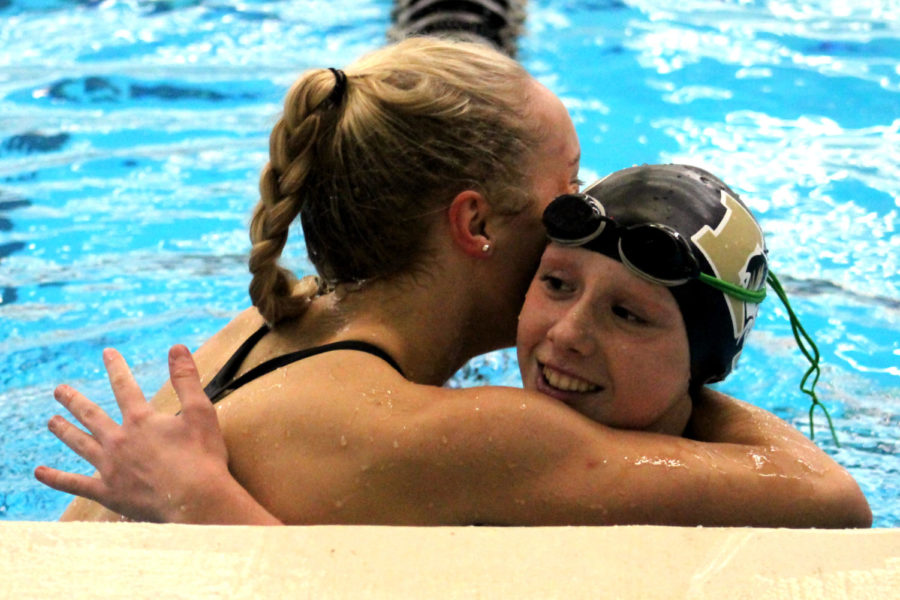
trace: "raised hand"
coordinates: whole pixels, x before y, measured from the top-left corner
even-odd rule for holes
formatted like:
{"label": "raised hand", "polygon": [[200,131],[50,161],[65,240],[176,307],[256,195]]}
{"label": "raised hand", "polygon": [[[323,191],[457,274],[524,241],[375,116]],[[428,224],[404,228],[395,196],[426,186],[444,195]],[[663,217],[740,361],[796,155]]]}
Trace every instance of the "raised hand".
{"label": "raised hand", "polygon": [[190,513],[200,510],[209,487],[231,479],[227,466],[227,452],[214,409],[203,391],[197,370],[189,351],[183,346],[174,346],[169,353],[169,368],[172,385],[183,407],[179,415],[158,414],[147,402],[123,357],[113,349],[104,350],[103,357],[110,383],[122,415],[122,425],[117,424],[99,406],[71,387],[62,384],[54,391],[55,398],[87,429],[86,433],[59,415],[50,419],[48,427],[52,433],[76,453],[96,468],[97,476],[91,477],[42,466],[36,467],[35,476],[41,483],[57,490],[85,497],[134,520],[164,522],[182,522],[194,520]]}

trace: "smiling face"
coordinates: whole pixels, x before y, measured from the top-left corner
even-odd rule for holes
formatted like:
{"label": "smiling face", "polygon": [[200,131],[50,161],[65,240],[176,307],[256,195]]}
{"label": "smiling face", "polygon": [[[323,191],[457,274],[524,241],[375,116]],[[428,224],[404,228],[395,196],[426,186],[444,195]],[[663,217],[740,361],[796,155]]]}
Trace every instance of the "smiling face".
{"label": "smiling face", "polygon": [[519,320],[517,342],[519,363],[525,388],[538,391],[561,401],[593,420],[616,428],[645,430],[680,435],[690,415],[691,403],[688,390],[690,366],[687,335],[679,307],[668,289],[640,278],[619,262],[596,252],[579,248],[565,248],[552,243],[545,252],[528,292]]}

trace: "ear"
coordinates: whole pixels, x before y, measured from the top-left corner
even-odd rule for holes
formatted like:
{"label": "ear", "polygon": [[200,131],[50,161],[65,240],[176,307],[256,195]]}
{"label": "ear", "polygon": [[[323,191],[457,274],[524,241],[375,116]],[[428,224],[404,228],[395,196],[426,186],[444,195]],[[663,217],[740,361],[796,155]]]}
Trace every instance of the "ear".
{"label": "ear", "polygon": [[449,208],[448,215],[451,237],[455,245],[467,255],[475,257],[484,257],[490,254],[491,241],[486,232],[486,225],[490,208],[484,197],[479,193],[473,190],[467,190],[460,193],[453,199]]}

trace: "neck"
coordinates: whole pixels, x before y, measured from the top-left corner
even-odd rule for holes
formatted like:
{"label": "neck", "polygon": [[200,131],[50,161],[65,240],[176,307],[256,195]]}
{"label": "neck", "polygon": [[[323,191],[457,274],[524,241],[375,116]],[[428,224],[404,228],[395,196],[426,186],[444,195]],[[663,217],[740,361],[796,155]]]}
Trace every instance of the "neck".
{"label": "neck", "polygon": [[398,362],[407,378],[421,384],[441,385],[472,357],[503,346],[512,333],[491,331],[491,325],[496,321],[473,306],[471,291],[456,278],[421,273],[403,280],[372,281],[353,291],[338,290],[316,300],[314,314],[332,314],[341,326],[332,330],[332,340],[356,339],[373,343],[387,352]]}

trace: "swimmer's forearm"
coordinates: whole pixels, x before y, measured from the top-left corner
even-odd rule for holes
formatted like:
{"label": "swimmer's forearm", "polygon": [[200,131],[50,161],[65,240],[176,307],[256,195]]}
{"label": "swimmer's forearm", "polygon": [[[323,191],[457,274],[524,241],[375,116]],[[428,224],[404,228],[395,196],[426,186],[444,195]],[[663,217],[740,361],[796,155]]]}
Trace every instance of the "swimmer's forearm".
{"label": "swimmer's forearm", "polygon": [[[756,457],[767,464],[767,470],[785,475],[794,473],[784,481],[794,481],[793,485],[772,485],[769,489],[769,504],[778,505],[780,493],[786,505],[790,506],[792,497],[814,499],[814,509],[808,512],[787,510],[779,511],[785,521],[780,525],[792,527],[826,527],[837,528],[870,527],[872,520],[871,509],[858,484],[847,471],[798,430],[769,412],[705,388],[695,400],[695,407],[689,427],[688,436],[702,442],[731,445],[738,454],[743,453]],[[752,506],[746,506],[748,512],[756,509]]]}

